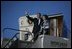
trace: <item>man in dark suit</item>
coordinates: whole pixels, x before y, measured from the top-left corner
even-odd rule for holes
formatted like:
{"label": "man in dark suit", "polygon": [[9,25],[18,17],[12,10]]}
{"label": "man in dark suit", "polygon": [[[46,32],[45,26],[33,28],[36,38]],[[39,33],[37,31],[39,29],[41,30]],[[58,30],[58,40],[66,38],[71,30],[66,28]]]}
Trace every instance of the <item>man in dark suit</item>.
{"label": "man in dark suit", "polygon": [[39,33],[40,29],[40,24],[42,23],[41,14],[42,13],[37,13],[37,18],[33,18],[31,17],[27,14],[26,13],[26,17],[34,23],[34,25],[32,33],[34,33],[34,38],[35,36],[34,41],[37,39],[38,35],[37,34]]}

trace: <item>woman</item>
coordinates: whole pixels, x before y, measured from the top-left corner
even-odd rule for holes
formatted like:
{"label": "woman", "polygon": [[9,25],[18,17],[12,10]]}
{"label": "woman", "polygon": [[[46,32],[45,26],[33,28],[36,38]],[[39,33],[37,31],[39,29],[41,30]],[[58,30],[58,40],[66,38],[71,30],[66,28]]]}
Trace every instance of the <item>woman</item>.
{"label": "woman", "polygon": [[41,25],[41,31],[40,29],[41,34],[49,34],[47,35],[51,34],[49,32],[49,23],[48,16],[47,15],[43,15],[42,20],[43,18],[43,21]]}

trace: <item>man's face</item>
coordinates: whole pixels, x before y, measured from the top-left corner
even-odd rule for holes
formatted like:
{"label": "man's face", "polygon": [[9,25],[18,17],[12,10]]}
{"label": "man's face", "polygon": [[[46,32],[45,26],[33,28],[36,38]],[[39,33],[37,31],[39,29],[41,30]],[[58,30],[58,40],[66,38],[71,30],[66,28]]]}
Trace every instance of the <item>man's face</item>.
{"label": "man's face", "polygon": [[45,16],[43,16],[42,19],[45,20]]}
{"label": "man's face", "polygon": [[37,18],[40,18],[41,17],[39,13],[37,13]]}

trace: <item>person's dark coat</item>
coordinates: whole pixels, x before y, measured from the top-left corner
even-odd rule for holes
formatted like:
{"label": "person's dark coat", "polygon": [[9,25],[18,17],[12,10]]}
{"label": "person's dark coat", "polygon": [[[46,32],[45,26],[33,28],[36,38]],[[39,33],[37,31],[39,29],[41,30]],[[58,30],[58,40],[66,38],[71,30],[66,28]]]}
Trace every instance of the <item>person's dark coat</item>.
{"label": "person's dark coat", "polygon": [[38,26],[38,19],[37,18],[33,18],[28,15],[26,17],[34,23],[34,25],[32,33],[34,33],[34,35],[40,31],[40,25],[42,21],[42,19],[40,19],[40,24]]}

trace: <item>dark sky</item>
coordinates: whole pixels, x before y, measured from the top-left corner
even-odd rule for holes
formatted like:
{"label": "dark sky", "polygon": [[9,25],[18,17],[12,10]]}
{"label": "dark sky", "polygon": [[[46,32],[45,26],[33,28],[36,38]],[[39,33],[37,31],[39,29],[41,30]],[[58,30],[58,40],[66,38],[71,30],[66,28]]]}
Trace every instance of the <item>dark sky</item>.
{"label": "dark sky", "polygon": [[[70,27],[71,29],[71,2],[69,1],[1,1],[1,33],[4,27],[5,28],[12,28],[19,29],[19,24],[18,20],[20,17],[25,15],[25,11],[28,11],[30,15],[31,14],[36,14],[37,12],[41,12],[42,14],[46,14],[51,15],[49,14],[63,13],[65,22],[66,22],[67,28],[71,30]],[[4,33],[8,36],[6,37],[11,37],[10,33],[11,34],[16,34],[11,32],[13,31],[8,30]],[[8,33],[8,34],[7,35],[7,33]]]}

